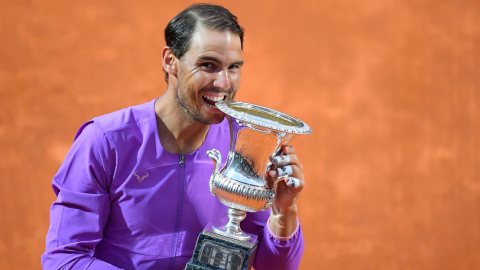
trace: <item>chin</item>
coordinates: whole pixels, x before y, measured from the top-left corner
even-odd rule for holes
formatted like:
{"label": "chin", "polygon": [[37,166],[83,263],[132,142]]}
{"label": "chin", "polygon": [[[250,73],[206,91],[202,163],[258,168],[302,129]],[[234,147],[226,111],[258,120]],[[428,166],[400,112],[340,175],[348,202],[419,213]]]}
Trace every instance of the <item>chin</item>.
{"label": "chin", "polygon": [[225,116],[224,114],[220,115],[216,115],[212,117],[205,117],[204,120],[206,121],[200,121],[206,124],[218,124],[222,122],[224,120]]}
{"label": "chin", "polygon": [[213,120],[209,122],[212,124],[218,124],[222,122],[224,120],[225,116],[221,116],[223,117],[218,117],[214,119],[211,119]]}

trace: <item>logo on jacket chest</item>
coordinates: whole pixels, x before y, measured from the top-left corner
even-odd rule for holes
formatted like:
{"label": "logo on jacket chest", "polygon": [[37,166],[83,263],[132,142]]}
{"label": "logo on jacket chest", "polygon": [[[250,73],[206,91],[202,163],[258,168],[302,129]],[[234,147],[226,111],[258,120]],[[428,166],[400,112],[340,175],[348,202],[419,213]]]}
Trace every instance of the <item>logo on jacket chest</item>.
{"label": "logo on jacket chest", "polygon": [[134,177],[135,175],[137,179],[140,184],[149,176],[148,172],[143,172],[135,171],[134,173]]}

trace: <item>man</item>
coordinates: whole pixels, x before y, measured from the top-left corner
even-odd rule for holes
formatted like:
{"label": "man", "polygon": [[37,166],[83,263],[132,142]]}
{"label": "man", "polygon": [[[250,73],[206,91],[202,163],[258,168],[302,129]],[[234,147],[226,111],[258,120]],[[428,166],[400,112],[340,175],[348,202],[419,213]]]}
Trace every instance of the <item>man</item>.
{"label": "man", "polygon": [[[206,151],[216,147],[224,155],[228,154],[229,128],[223,113],[214,106],[216,101],[233,99],[240,84],[242,64],[243,30],[238,24],[235,16],[223,7],[212,5],[196,4],[186,9],[169,22],[165,30],[166,46],[163,50],[163,65],[168,85],[166,93],[154,101],[95,118],[82,126],[77,134],[75,141],[53,182],[53,188],[58,198],[51,207],[51,223],[47,238],[47,247],[41,261],[45,269],[183,269],[192,255],[197,236],[209,221],[226,222],[226,207],[209,194],[208,181],[214,165],[206,156]],[[297,269],[300,262],[304,247],[303,238],[296,215],[296,201],[304,185],[301,165],[291,147],[283,146],[283,158],[279,157],[273,162],[280,166],[290,166],[289,187],[283,181],[278,187],[277,198],[271,211],[249,213],[242,223],[242,230],[259,235],[260,242],[254,265],[255,269]],[[278,174],[276,170],[270,170],[269,177],[277,178]]]}

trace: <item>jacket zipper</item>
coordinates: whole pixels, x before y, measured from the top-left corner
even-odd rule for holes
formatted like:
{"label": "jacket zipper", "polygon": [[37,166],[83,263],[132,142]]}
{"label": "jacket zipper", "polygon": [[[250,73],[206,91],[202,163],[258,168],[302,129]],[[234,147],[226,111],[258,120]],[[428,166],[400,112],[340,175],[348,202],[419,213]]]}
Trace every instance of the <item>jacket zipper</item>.
{"label": "jacket zipper", "polygon": [[179,162],[180,170],[179,189],[179,193],[177,205],[177,215],[175,227],[175,241],[173,247],[172,256],[169,269],[174,269],[175,267],[176,256],[178,243],[179,239],[179,234],[182,216],[183,206],[183,199],[185,175],[185,155],[181,154]]}
{"label": "jacket zipper", "polygon": [[184,165],[185,156],[182,154],[180,156],[180,159],[179,164],[182,168]]}

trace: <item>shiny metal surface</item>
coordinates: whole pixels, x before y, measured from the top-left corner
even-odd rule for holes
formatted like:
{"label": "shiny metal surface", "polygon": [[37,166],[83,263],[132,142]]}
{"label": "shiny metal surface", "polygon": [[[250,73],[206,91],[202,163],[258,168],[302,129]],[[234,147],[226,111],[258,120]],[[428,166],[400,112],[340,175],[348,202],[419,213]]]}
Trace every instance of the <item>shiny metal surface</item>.
{"label": "shiny metal surface", "polygon": [[227,224],[219,228],[212,226],[213,231],[220,234],[232,237],[232,236],[237,239],[244,241],[248,241],[251,237],[243,232],[240,228],[240,223],[246,216],[246,215],[245,211],[239,210],[233,208],[229,208],[227,212],[229,217],[229,220]]}
{"label": "shiny metal surface", "polygon": [[311,128],[305,123],[294,117],[278,111],[257,105],[236,101],[220,101],[216,103],[216,107],[224,113],[237,119],[245,123],[247,123],[260,126],[269,130],[274,130],[282,132],[297,134],[308,134],[312,132]]}
{"label": "shiny metal surface", "polygon": [[294,134],[308,134],[313,131],[303,122],[286,114],[270,109],[256,105],[235,101],[221,101],[216,103],[217,107],[227,115],[230,128],[230,149],[225,165],[221,170],[219,167],[222,161],[222,155],[218,150],[214,149],[207,151],[208,157],[212,159],[215,165],[209,184],[211,194],[215,196],[224,204],[229,207],[228,213],[229,219],[228,224],[219,228],[214,228],[215,232],[244,241],[250,237],[242,232],[239,224],[245,216],[245,212],[254,212],[268,210],[274,202],[277,184],[285,177],[279,177],[273,181],[267,182],[266,174],[273,164],[269,160],[281,152],[281,145],[287,144]]}

